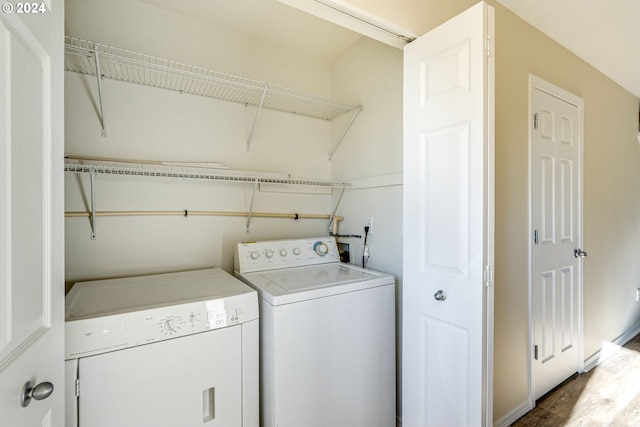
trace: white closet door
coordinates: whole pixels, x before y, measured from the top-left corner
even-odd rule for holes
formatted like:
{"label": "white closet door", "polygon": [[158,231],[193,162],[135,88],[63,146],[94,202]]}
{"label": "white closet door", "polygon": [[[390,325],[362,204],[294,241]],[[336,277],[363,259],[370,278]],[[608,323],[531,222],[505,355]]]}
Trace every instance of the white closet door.
{"label": "white closet door", "polygon": [[402,423],[404,427],[446,427],[487,426],[492,424],[492,338],[493,188],[493,9],[482,2],[411,43],[405,48],[404,77],[404,159],[403,342],[403,406]]}
{"label": "white closet door", "polygon": [[[64,243],[63,148],[64,142],[63,61],[64,1],[54,0],[35,3],[3,2],[0,18],[0,426],[61,426],[64,422]],[[43,401],[32,400],[25,408],[20,403],[21,390],[28,380],[32,386],[47,382],[53,385],[53,393]],[[28,7],[33,13],[24,13]]]}

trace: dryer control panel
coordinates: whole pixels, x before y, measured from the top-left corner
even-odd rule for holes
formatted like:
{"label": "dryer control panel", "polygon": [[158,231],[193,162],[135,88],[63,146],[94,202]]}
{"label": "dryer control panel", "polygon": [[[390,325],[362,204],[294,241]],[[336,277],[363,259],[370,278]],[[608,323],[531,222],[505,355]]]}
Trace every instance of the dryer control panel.
{"label": "dryer control panel", "polygon": [[244,273],[294,267],[340,262],[338,248],[334,237],[311,238],[288,240],[280,240],[238,243],[235,255],[235,272]]}
{"label": "dryer control panel", "polygon": [[259,316],[257,292],[219,268],[197,270],[142,276],[80,282],[76,283],[66,297],[65,319],[65,360],[100,354],[174,338],[230,327],[257,320]]}

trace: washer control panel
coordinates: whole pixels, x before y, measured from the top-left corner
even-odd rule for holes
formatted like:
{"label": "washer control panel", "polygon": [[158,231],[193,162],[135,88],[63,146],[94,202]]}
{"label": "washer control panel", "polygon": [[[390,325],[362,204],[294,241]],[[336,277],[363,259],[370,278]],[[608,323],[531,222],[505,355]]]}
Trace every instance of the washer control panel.
{"label": "washer control panel", "polygon": [[311,238],[288,240],[280,240],[238,243],[235,255],[235,271],[241,273],[270,270],[274,269],[295,267],[336,262],[340,262],[338,248],[334,237]]}

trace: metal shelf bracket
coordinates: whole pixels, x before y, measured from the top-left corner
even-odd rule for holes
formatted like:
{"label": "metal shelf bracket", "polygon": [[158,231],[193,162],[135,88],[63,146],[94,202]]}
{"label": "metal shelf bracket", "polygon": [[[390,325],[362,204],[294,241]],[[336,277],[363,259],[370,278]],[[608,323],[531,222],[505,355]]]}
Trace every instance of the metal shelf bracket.
{"label": "metal shelf bracket", "polygon": [[256,124],[257,120],[262,108],[268,88],[268,84],[265,83],[263,89],[262,96],[255,115],[249,134],[246,145],[246,152],[250,151],[250,146],[253,134]]}
{"label": "metal shelf bracket", "polygon": [[101,133],[102,138],[107,136],[107,132],[105,124],[105,118],[103,105],[102,86],[101,79],[100,62],[98,48],[97,50],[94,42],[94,50],[93,48],[96,71],[97,85],[98,89],[99,105],[100,111]]}
{"label": "metal shelf bracket", "polygon": [[90,221],[91,229],[90,240],[96,240],[96,213],[94,199],[94,192],[95,194],[94,186],[94,182],[95,172],[93,168],[91,168],[90,175],[90,193],[91,215]]}
{"label": "metal shelf bracket", "polygon": [[346,188],[344,186],[341,190],[338,200],[334,209],[330,217],[327,229],[328,229],[329,234],[335,233],[334,232],[334,221],[336,217],[336,213],[338,209],[340,204]]}
{"label": "metal shelf bracket", "polygon": [[259,182],[257,178],[254,182],[254,184],[252,196],[250,206],[247,217],[246,229],[246,233],[249,234],[250,232],[250,224],[252,219],[254,202],[256,192]]}
{"label": "metal shelf bracket", "polygon": [[340,136],[337,141],[334,145],[329,152],[329,160],[331,160],[336,150],[343,140],[358,115],[361,111],[361,108],[359,108],[354,110],[354,113]]}

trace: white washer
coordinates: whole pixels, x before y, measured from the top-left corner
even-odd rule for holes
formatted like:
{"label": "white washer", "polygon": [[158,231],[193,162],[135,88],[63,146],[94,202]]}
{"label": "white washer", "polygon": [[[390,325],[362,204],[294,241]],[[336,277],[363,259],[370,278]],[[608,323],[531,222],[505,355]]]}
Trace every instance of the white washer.
{"label": "white washer", "polygon": [[66,298],[66,427],[257,427],[259,423],[258,369],[258,299],[255,291],[221,269],[215,268],[185,272],[76,283]]}
{"label": "white washer", "polygon": [[334,238],[323,238],[271,241],[238,244],[235,256],[235,275],[257,290],[260,302],[261,370],[261,419],[263,427],[386,427],[396,425],[395,370],[395,278],[390,275],[341,263]]}

